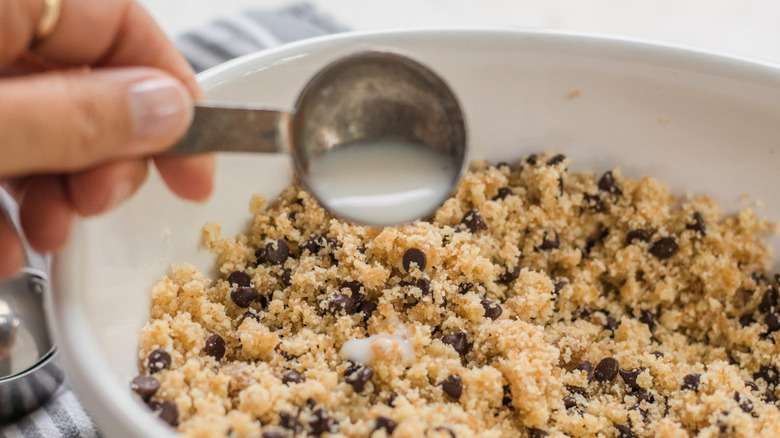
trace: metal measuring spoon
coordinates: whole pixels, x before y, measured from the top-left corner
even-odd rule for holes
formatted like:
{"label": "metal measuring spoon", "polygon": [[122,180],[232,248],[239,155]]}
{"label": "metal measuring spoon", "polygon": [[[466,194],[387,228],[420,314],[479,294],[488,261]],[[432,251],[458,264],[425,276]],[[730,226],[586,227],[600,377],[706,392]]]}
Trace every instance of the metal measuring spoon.
{"label": "metal measuring spoon", "polygon": [[219,151],[290,153],[301,181],[322,205],[338,216],[371,225],[393,225],[428,216],[447,198],[460,176],[466,156],[466,132],[463,114],[454,93],[439,76],[420,63],[398,53],[369,51],[347,56],[328,64],[309,81],[299,96],[292,113],[265,109],[233,108],[200,105],[196,106],[194,122],[185,137],[167,152],[172,153],[195,153]]}
{"label": "metal measuring spoon", "polygon": [[[47,330],[43,304],[43,294],[47,283],[46,262],[42,256],[26,247],[26,257],[27,265],[17,277],[0,282],[0,424],[12,421],[42,405],[57,389],[64,380],[64,375],[56,362],[56,350]],[[18,233],[17,206],[8,194],[0,188],[0,213],[12,222]]]}
{"label": "metal measuring spoon", "polygon": [[4,376],[11,373],[10,357],[17,337],[20,323],[19,318],[14,310],[5,301],[0,299],[0,376]]}

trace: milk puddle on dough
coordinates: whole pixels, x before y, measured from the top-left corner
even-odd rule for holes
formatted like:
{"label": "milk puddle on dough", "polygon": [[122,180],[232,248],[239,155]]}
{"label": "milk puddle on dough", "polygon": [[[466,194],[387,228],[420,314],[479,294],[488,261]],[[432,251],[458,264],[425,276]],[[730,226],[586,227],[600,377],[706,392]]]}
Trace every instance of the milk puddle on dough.
{"label": "milk puddle on dough", "polygon": [[344,358],[356,363],[367,364],[384,361],[395,362],[410,362],[414,357],[414,351],[412,340],[402,336],[391,334],[380,334],[370,336],[366,338],[348,340],[342,347],[339,354]]}
{"label": "milk puddle on dough", "polygon": [[372,225],[393,225],[414,220],[428,214],[432,208],[437,207],[448,197],[451,188],[452,176],[457,173],[449,157],[431,148],[402,142],[383,141],[379,142],[349,144],[330,151],[314,162],[310,170],[310,178],[312,189],[325,206],[338,215]]}

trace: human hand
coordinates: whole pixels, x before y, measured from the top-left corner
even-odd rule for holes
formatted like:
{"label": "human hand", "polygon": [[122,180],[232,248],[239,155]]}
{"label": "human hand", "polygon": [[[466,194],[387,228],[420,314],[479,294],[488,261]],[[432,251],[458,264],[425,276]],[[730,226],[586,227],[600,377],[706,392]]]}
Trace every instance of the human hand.
{"label": "human hand", "polygon": [[[75,215],[88,216],[105,212],[129,197],[141,184],[147,174],[148,158],[164,150],[184,134],[193,116],[193,100],[201,96],[191,67],[143,8],[132,0],[62,0],[60,18],[49,35],[34,43],[36,29],[45,9],[43,0],[3,0],[0,4],[0,181],[19,203],[20,220],[26,239],[35,250],[43,253],[57,250],[67,242],[71,221]],[[214,164],[212,157],[157,157],[153,160],[164,181],[175,194],[189,200],[203,200],[211,193]],[[0,278],[11,275],[23,265],[24,255],[20,238],[5,218],[0,218]]]}

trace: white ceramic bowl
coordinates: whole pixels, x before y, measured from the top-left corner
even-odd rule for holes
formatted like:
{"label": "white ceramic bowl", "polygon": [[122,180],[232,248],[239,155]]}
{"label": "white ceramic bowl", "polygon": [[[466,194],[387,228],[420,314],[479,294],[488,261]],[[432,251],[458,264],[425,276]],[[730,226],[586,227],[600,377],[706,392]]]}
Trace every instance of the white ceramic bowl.
{"label": "white ceramic bowl", "polygon": [[[437,30],[347,34],[306,41],[247,56],[206,72],[199,77],[210,101],[261,104],[290,109],[304,82],[326,62],[352,52],[369,49],[398,49],[432,66],[449,82],[463,104],[468,124],[472,156],[508,161],[539,150],[559,151],[572,158],[572,170],[603,171],[619,165],[627,176],[653,175],[679,193],[709,194],[730,211],[763,200],[759,214],[780,221],[780,68],[755,62],[669,46],[591,36],[507,30]],[[140,330],[148,315],[150,287],[171,262],[192,262],[209,273],[215,264],[211,255],[199,247],[201,226],[210,220],[222,221],[225,236],[241,231],[249,218],[248,204],[251,193],[260,191],[272,199],[289,181],[291,173],[286,157],[256,156],[220,156],[216,189],[211,201],[199,206],[175,199],[154,176],[134,199],[111,214],[77,223],[71,245],[56,257],[48,313],[70,381],[103,431],[111,437],[165,437],[173,434],[150,416],[128,391],[129,381],[137,374],[136,349]],[[780,244],[776,237],[772,243],[777,254]]]}

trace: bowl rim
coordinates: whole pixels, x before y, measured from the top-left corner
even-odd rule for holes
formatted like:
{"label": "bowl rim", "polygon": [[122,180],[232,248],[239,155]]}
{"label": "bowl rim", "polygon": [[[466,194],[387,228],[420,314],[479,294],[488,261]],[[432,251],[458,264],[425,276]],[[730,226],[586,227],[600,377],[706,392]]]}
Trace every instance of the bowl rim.
{"label": "bowl rim", "polygon": [[514,37],[540,38],[555,43],[574,43],[586,47],[591,46],[601,51],[605,50],[625,54],[634,53],[638,57],[644,59],[649,55],[666,56],[668,63],[679,62],[675,57],[685,57],[682,61],[689,65],[698,65],[702,67],[690,70],[705,71],[709,67],[716,66],[733,68],[741,73],[751,70],[755,73],[767,73],[776,75],[780,73],[780,64],[754,57],[668,41],[606,33],[566,30],[547,28],[519,28],[504,26],[460,26],[456,27],[418,27],[347,31],[324,35],[286,43],[237,57],[203,71],[196,75],[199,84],[203,85],[236,67],[260,61],[270,57],[308,47],[316,47],[346,40],[354,40],[359,41],[364,38],[387,38],[395,36],[410,36],[426,38],[451,36],[484,37],[493,37],[510,35]]}
{"label": "bowl rim", "polygon": [[[305,54],[305,49],[315,50],[348,41],[375,43],[387,38],[402,37],[414,39],[449,38],[491,38],[512,37],[570,46],[579,53],[585,49],[585,56],[599,55],[612,59],[620,59],[626,55],[643,62],[660,61],[665,65],[691,71],[703,71],[722,77],[735,77],[742,82],[753,80],[780,89],[780,65],[752,58],[661,41],[595,33],[556,30],[501,27],[417,27],[411,28],[342,32],[288,43],[239,57],[197,74],[197,80],[201,85],[226,77],[232,69],[254,63],[264,62],[286,54]],[[79,273],[73,271],[70,260],[80,253],[79,233],[85,222],[79,218],[74,224],[72,240],[65,249],[53,257],[51,283],[46,292],[46,313],[64,369],[86,408],[99,427],[128,436],[152,436],[171,438],[178,436],[171,429],[152,419],[142,405],[131,395],[127,384],[123,386],[105,360],[89,330],[80,299],[79,287],[83,282]]]}

